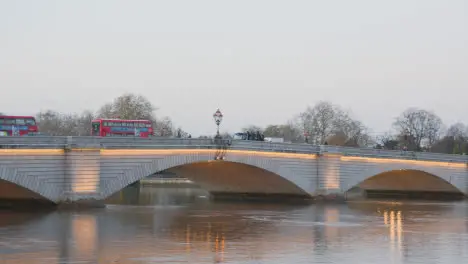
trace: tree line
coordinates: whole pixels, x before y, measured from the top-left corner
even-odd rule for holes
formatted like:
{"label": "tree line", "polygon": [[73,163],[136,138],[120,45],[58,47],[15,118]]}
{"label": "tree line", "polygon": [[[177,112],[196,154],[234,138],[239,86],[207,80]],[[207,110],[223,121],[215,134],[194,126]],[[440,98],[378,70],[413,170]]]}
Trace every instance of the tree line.
{"label": "tree line", "polygon": [[[462,123],[453,124],[447,127],[435,113],[424,109],[414,108],[409,108],[396,117],[392,125],[393,131],[376,136],[372,136],[369,128],[360,121],[354,118],[351,113],[330,102],[321,101],[309,107],[285,123],[268,125],[264,128],[253,125],[244,128],[243,131],[258,131],[266,137],[281,137],[287,142],[331,145],[357,147],[372,147],[382,149],[436,152],[440,153],[461,154],[468,153],[468,126]],[[91,132],[91,121],[96,118],[147,119],[152,121],[156,136],[166,136],[187,137],[188,134],[179,127],[177,129],[170,117],[156,117],[156,108],[145,96],[128,93],[120,96],[102,106],[96,111],[86,110],[80,113],[62,113],[52,110],[45,110],[38,113],[36,119],[42,133],[54,136],[89,136]],[[224,133],[222,137],[230,137],[230,133]],[[200,138],[207,138],[212,136],[200,136]]]}
{"label": "tree line", "polygon": [[371,136],[370,129],[360,121],[352,117],[351,113],[330,102],[320,101],[312,107],[308,107],[302,112],[284,124],[270,125],[263,128],[255,126],[246,127],[243,131],[259,131],[267,137],[281,137],[290,142],[306,142],[312,144],[323,144],[356,147],[372,147],[380,149],[436,152],[440,153],[459,154],[468,153],[468,126],[462,123],[453,124],[447,127],[443,122],[441,118],[431,111],[417,108],[409,108],[396,117],[389,132],[376,136]]}
{"label": "tree line", "polygon": [[145,96],[128,93],[120,96],[100,107],[97,111],[86,110],[80,113],[63,113],[52,110],[45,110],[37,113],[36,118],[41,133],[53,136],[91,136],[91,123],[93,119],[100,118],[140,119],[152,120],[156,136],[175,136],[179,135],[183,136],[187,133],[180,128],[176,128],[171,118],[167,117],[157,118],[156,113],[157,109]]}

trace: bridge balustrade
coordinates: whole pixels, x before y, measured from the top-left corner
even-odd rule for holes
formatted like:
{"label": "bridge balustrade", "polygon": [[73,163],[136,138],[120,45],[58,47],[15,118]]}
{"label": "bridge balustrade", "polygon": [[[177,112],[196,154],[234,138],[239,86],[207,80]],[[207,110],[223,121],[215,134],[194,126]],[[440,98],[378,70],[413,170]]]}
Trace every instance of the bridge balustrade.
{"label": "bridge balustrade", "polygon": [[368,148],[349,147],[333,146],[328,146],[321,146],[322,152],[331,153],[342,154],[348,156],[375,157],[389,158],[406,159],[415,159],[419,160],[457,162],[468,162],[468,155],[445,154],[441,153],[421,152],[408,151],[398,150],[387,150]]}
{"label": "bridge balustrade", "polygon": [[427,160],[455,162],[464,162],[468,163],[468,155],[462,155],[394,150],[385,150],[369,148],[348,147],[324,145],[319,146],[315,145],[300,143],[280,143],[256,141],[235,140],[189,139],[154,137],[147,138],[135,137],[102,137],[80,136],[23,136],[19,137],[0,137],[0,148],[54,148],[58,149],[75,148],[129,149],[178,149],[182,148],[191,149],[210,149],[221,148],[237,150],[262,151],[296,153],[319,154],[329,153],[350,156],[373,157]]}
{"label": "bridge balustrade", "polygon": [[[163,148],[167,149],[174,148],[211,148],[216,145],[212,139],[189,139],[167,138],[147,138],[125,137],[104,137],[102,138],[98,138],[99,143],[104,149],[127,148]],[[77,140],[81,141],[82,139]]]}
{"label": "bridge balustrade", "polygon": [[67,137],[63,137],[39,136],[23,136],[13,137],[7,136],[9,137],[0,137],[0,148],[32,148],[30,147],[39,148],[62,148],[66,145]]}
{"label": "bridge balustrade", "polygon": [[317,153],[318,149],[318,146],[307,144],[282,143],[265,142],[259,141],[253,141],[236,140],[232,142],[231,149],[247,150],[268,151],[277,152],[300,153]]}
{"label": "bridge balustrade", "polygon": [[447,154],[438,153],[422,152],[415,152],[417,157],[420,159],[429,160],[439,161],[444,160],[442,161],[461,162],[468,162],[468,157],[467,155]]}

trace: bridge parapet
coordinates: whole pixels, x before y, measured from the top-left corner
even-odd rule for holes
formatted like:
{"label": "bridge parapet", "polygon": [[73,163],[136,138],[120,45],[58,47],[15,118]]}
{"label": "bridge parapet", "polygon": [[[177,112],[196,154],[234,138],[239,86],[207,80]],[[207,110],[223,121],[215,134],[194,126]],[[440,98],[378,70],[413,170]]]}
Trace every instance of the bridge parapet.
{"label": "bridge parapet", "polygon": [[24,136],[20,137],[0,137],[0,148],[53,149],[87,148],[100,149],[207,149],[224,148],[234,150],[273,152],[296,153],[316,155],[325,154],[334,154],[346,156],[353,156],[395,159],[405,159],[435,161],[441,161],[463,163],[468,163],[468,155],[463,155],[443,154],[437,153],[419,152],[392,150],[385,150],[368,148],[345,147],[325,145],[320,146],[301,143],[278,143],[254,141],[234,140],[192,139],[165,138],[159,137],[146,138],[132,137],[102,137],[80,136]]}
{"label": "bridge parapet", "polygon": [[320,146],[320,153],[328,153],[339,154],[345,156],[352,156],[381,158],[398,159],[410,159],[414,160],[437,161],[442,161],[464,163],[468,163],[468,155],[445,154],[441,153],[419,152],[410,151],[394,150],[385,150],[369,148],[346,147],[336,146],[330,146]]}
{"label": "bridge parapet", "polygon": [[38,149],[43,148],[56,149],[54,148],[63,149],[65,145],[66,147],[67,137],[51,136],[21,136],[17,137],[0,137],[0,148],[34,148]]}
{"label": "bridge parapet", "polygon": [[294,143],[279,143],[256,141],[234,140],[231,145],[230,149],[247,150],[267,151],[278,152],[294,153],[313,154],[318,154],[320,146],[308,144]]}

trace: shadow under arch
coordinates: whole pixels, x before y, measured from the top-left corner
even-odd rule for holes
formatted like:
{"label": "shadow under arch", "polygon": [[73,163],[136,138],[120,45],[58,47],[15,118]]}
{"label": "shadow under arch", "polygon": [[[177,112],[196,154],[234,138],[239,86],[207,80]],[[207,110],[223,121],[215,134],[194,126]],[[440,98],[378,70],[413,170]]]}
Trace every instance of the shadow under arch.
{"label": "shadow under arch", "polygon": [[465,195],[462,190],[459,189],[448,181],[436,175],[420,170],[406,169],[408,170],[392,170],[377,174],[357,184],[345,192],[348,199],[351,199],[359,197],[372,198],[386,198],[384,197],[399,198],[448,199],[463,199]]}
{"label": "shadow under arch", "polygon": [[[240,198],[251,199],[259,199],[278,200],[292,198],[306,200],[311,199],[311,196],[303,189],[288,179],[280,175],[269,170],[252,165],[239,162],[220,160],[214,161],[199,161],[175,166],[164,170],[164,171],[182,178],[186,178],[192,181],[201,188],[209,192],[213,198],[230,199],[236,199]],[[153,171],[153,172],[142,175],[135,180],[140,180],[160,171]],[[134,182],[134,181],[114,191],[111,195],[121,190]]]}
{"label": "shadow under arch", "polygon": [[[52,207],[56,205],[53,201],[30,189],[13,182],[0,178],[0,209],[26,210],[31,211],[29,210],[35,209],[42,210],[48,207]],[[38,208],[37,205],[42,205]],[[42,206],[46,206],[45,208]]]}

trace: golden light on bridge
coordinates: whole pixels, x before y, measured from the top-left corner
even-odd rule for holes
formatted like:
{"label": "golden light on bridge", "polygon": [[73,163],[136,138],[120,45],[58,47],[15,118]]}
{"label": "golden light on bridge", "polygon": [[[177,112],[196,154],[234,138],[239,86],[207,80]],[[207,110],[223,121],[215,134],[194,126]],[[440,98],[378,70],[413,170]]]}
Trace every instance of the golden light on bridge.
{"label": "golden light on bridge", "polygon": [[[100,175],[100,159],[99,161],[100,150],[98,149],[87,150],[87,154],[84,149],[77,149],[72,151],[70,157],[64,149],[0,149],[0,156],[15,156],[22,157],[35,156],[58,156],[57,159],[63,160],[68,165],[68,172],[71,177],[71,190],[76,193],[92,193],[97,191],[99,187]],[[94,153],[95,156],[89,156],[89,153]]]}
{"label": "golden light on bridge", "polygon": [[99,151],[95,151],[93,158],[93,152],[89,153],[84,152],[84,154],[77,153],[70,159],[69,169],[71,173],[72,177],[72,191],[75,193],[92,193],[96,192],[99,188],[100,176],[100,168]]}
{"label": "golden light on bridge", "polygon": [[331,160],[332,161],[327,161],[323,163],[323,169],[325,184],[325,188],[329,190],[340,189],[340,177],[339,164],[338,167],[336,163]]}
{"label": "golden light on bridge", "polygon": [[65,150],[61,149],[0,149],[0,155],[10,156],[13,155],[63,155]]}
{"label": "golden light on bridge", "polygon": [[[216,153],[218,151],[215,149],[102,149],[101,152],[102,155],[114,156],[123,155],[163,155],[186,154],[206,154],[211,155]],[[226,153],[227,154],[256,155],[266,157],[290,158],[311,159],[315,159],[317,158],[315,154],[290,153],[278,152],[257,151],[237,150],[227,150]]]}
{"label": "golden light on bridge", "polygon": [[398,159],[394,159],[366,157],[344,156],[342,156],[339,158],[343,161],[361,161],[375,163],[395,163],[415,165],[428,166],[449,167],[462,168],[466,168],[467,164],[462,162],[458,162],[436,161],[414,160]]}

